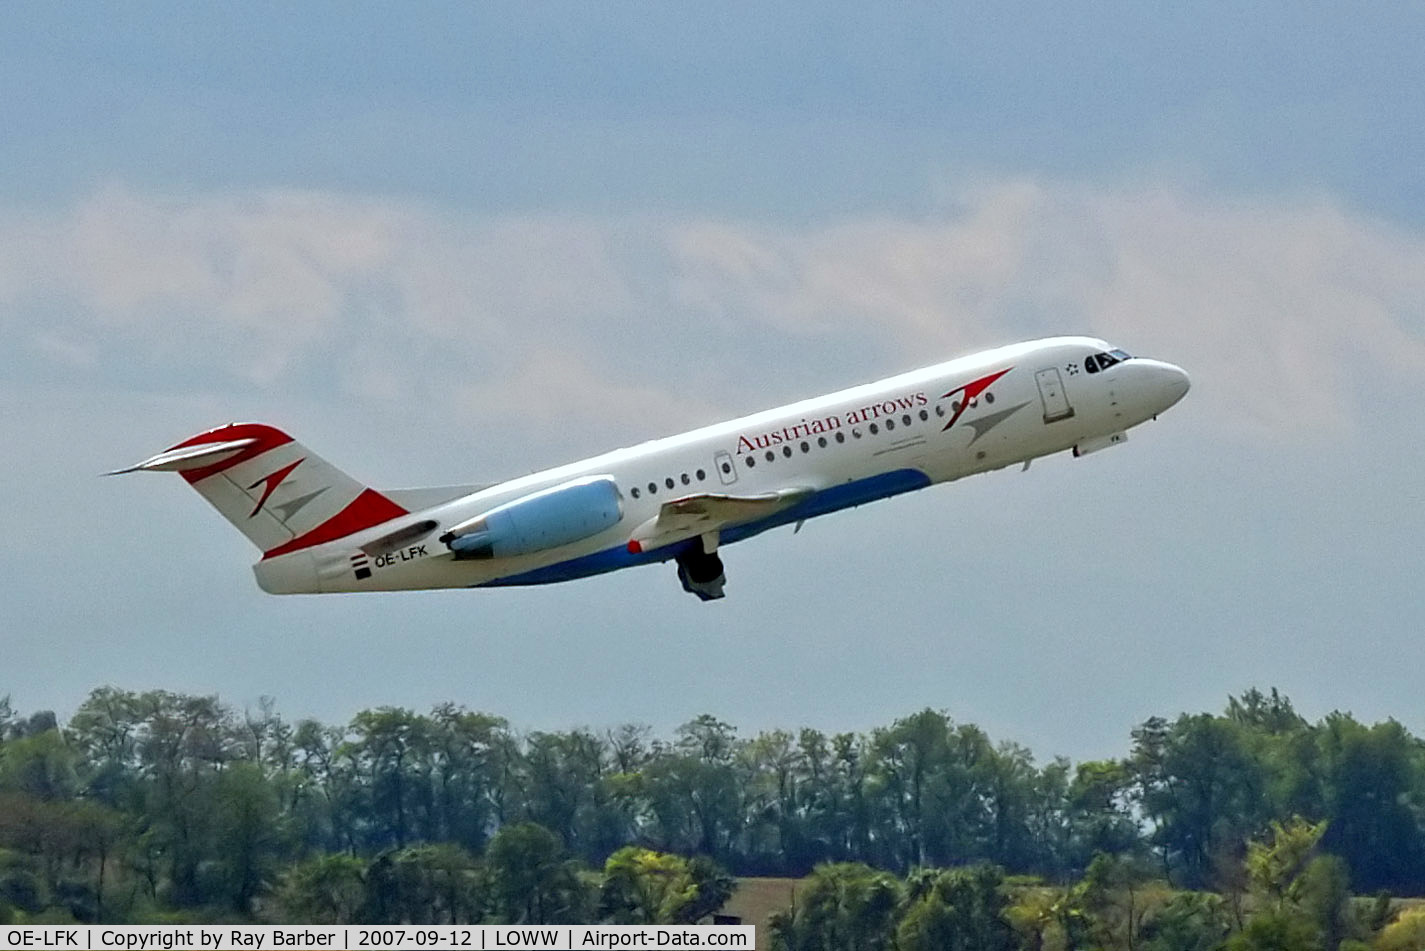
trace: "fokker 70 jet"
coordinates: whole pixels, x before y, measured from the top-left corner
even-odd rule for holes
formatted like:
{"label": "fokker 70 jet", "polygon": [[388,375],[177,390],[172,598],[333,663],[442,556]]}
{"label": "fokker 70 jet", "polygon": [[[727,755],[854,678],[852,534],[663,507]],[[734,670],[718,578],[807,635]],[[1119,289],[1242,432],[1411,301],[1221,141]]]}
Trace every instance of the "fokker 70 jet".
{"label": "fokker 70 jet", "polygon": [[1173,406],[1189,389],[1188,375],[1173,364],[1137,357],[1090,337],[1057,337],[1006,346],[492,485],[379,491],[359,483],[274,427],[255,423],[232,424],[198,435],[123,471],[176,471],[263,552],[254,569],[260,588],[274,594],[399,590],[544,584],[673,559],[683,588],[705,601],[722,597],[726,579],[719,548],[777,527],[939,483],[1065,451],[1080,455],[1122,443],[1128,430]]}

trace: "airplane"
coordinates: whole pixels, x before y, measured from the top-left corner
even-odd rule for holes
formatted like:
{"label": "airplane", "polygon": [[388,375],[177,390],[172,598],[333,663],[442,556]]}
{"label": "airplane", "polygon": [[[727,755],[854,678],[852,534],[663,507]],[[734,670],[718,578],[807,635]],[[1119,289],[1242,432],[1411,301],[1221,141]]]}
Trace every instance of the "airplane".
{"label": "airplane", "polygon": [[1055,337],[1005,346],[495,484],[379,491],[362,484],[274,427],[256,423],[231,424],[200,434],[112,475],[138,471],[175,471],[263,552],[253,569],[260,589],[272,594],[382,591],[546,584],[673,559],[683,589],[706,602],[725,596],[721,547],[783,526],[896,495],[1065,451],[1080,456],[1124,443],[1128,429],[1154,418],[1181,400],[1191,386],[1187,373],[1170,363],[1134,356],[1092,337]]}

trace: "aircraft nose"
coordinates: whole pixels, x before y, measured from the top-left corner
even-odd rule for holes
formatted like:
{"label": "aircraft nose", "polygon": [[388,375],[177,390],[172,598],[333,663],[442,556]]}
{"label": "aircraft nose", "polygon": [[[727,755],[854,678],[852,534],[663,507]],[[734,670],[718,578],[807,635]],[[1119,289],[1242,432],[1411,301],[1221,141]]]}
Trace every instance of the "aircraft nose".
{"label": "aircraft nose", "polygon": [[1189,376],[1182,368],[1166,362],[1146,359],[1141,361],[1147,384],[1148,395],[1155,416],[1176,404],[1186,395],[1191,385]]}

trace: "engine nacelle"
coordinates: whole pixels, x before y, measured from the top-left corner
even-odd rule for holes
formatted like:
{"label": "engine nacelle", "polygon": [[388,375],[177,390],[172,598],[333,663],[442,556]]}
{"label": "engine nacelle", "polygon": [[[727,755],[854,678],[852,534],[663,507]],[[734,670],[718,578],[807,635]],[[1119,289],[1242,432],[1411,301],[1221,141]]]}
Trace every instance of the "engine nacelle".
{"label": "engine nacelle", "polygon": [[543,490],[501,505],[454,527],[440,538],[459,558],[491,559],[529,554],[583,540],[616,525],[622,518],[622,499],[613,479],[606,475],[579,480]]}

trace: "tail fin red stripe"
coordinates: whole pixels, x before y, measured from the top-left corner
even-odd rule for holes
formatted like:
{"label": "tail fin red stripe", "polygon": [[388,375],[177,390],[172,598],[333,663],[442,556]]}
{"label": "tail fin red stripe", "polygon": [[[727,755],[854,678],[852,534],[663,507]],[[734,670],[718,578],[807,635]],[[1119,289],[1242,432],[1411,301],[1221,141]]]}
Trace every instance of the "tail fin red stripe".
{"label": "tail fin red stripe", "polygon": [[280,430],[264,424],[246,423],[221,427],[191,438],[176,445],[172,449],[204,444],[250,438],[257,440],[229,458],[205,467],[181,471],[181,475],[190,485],[235,466],[273,449],[292,442],[292,437]]}
{"label": "tail fin red stripe", "polygon": [[314,529],[264,553],[263,560],[276,557],[325,543],[407,514],[407,510],[374,490],[365,488],[354,501],[336,515]]}

